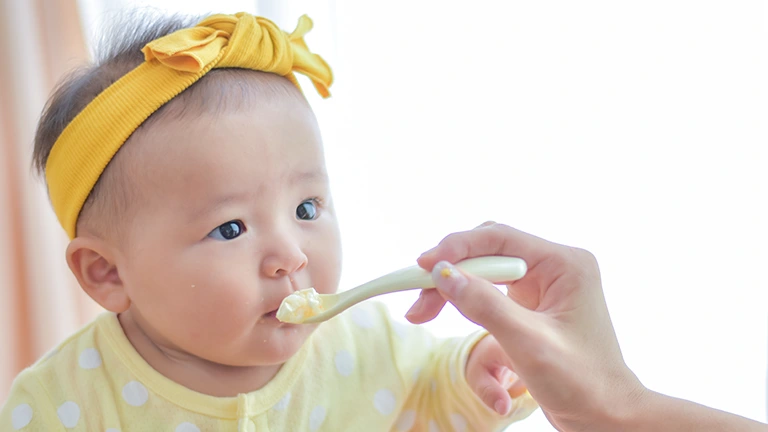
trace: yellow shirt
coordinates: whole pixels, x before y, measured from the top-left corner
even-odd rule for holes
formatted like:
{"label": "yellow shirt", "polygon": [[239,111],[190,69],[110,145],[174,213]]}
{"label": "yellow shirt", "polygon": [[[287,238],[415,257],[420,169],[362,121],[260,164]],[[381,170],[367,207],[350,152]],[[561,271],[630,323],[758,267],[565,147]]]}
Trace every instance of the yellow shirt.
{"label": "yellow shirt", "polygon": [[105,313],[79,331],[15,379],[9,399],[0,413],[0,431],[46,431],[133,432],[163,431],[178,432],[229,431],[247,432],[262,431],[495,431],[527,416],[538,407],[527,393],[514,400],[512,412],[505,419],[488,409],[469,387],[464,376],[465,362],[474,345],[486,333],[478,333],[468,338],[436,340],[421,328],[396,322],[390,319],[383,305],[372,303],[356,307],[320,326],[302,347],[262,389],[228,398],[214,397],[195,392],[164,377],[145,362],[126,338],[115,314]]}

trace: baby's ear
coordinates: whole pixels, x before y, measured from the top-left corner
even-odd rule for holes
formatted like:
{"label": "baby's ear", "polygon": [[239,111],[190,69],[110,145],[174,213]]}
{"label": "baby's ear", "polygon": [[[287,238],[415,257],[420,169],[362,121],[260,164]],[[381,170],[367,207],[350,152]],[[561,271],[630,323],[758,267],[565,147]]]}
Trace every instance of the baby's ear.
{"label": "baby's ear", "polygon": [[119,313],[124,312],[130,305],[130,300],[124,289],[124,285],[120,277],[111,249],[105,241],[92,237],[77,237],[67,247],[66,256],[68,264],[83,290],[94,300],[104,308],[112,312]]}

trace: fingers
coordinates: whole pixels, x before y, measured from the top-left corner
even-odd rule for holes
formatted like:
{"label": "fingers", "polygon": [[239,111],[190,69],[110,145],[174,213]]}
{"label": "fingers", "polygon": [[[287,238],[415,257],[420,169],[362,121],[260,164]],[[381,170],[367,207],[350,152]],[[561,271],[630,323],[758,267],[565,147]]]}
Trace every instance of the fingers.
{"label": "fingers", "polygon": [[518,304],[530,310],[536,310],[540,305],[542,293],[537,282],[532,278],[525,280],[520,280],[507,285],[507,295]]}
{"label": "fingers", "polygon": [[480,397],[487,406],[503,416],[509,414],[514,399],[524,394],[527,390],[517,375],[512,371],[511,360],[494,336],[488,336],[478,341],[468,359],[466,372],[468,382],[473,391]]}
{"label": "fingers", "polygon": [[494,334],[506,338],[514,338],[516,329],[520,328],[525,319],[529,319],[532,312],[520,306],[500,292],[495,286],[486,280],[462,273],[450,263],[442,261],[435,265],[432,271],[432,277],[440,294],[449,301],[468,319],[484,327]]}
{"label": "fingers", "polygon": [[430,270],[439,261],[447,261],[455,263],[466,258],[493,255],[513,256],[523,258],[531,268],[551,254],[559,245],[555,244],[505,225],[488,222],[473,230],[450,234],[434,248],[421,255],[417,261],[421,267]]}
{"label": "fingers", "polygon": [[512,398],[507,389],[508,384],[511,380],[510,375],[514,375],[510,369],[504,366],[499,366],[491,370],[483,368],[476,377],[466,377],[472,383],[474,391],[487,406],[502,416],[507,415],[512,407]]}
{"label": "fingers", "polygon": [[504,389],[505,388],[510,397],[514,399],[524,394],[528,390],[524,384],[515,373],[508,369],[506,369],[499,381]]}
{"label": "fingers", "polygon": [[484,222],[475,228],[475,229],[482,228],[487,226],[491,226],[496,224],[496,222],[494,221],[488,221]]}
{"label": "fingers", "polygon": [[415,324],[421,324],[432,320],[439,314],[447,301],[434,289],[427,289],[421,291],[419,298],[407,313],[406,315],[406,319]]}

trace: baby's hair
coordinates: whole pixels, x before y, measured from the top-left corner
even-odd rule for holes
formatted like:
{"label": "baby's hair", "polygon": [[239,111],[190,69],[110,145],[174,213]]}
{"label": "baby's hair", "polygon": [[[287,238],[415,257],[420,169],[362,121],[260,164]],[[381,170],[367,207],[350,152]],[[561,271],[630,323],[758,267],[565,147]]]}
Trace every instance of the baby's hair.
{"label": "baby's hair", "polygon": [[[61,80],[47,102],[40,119],[35,136],[32,163],[38,173],[44,178],[46,163],[55,142],[69,123],[104,90],[143,62],[144,56],[141,49],[149,42],[183,28],[191,27],[204,18],[199,16],[176,15],[162,15],[150,9],[137,9],[121,15],[105,28],[95,46],[93,63],[76,69]],[[237,109],[248,103],[266,96],[279,96],[295,98],[307,103],[300,91],[284,77],[257,71],[238,69],[218,69],[210,72],[154,113],[141,125],[130,139],[162,118],[185,118],[189,115]],[[78,229],[84,223],[101,235],[119,232],[117,221],[130,213],[131,204],[136,201],[134,189],[130,184],[130,176],[124,163],[119,162],[122,148],[106,168],[86,200],[78,220]]]}
{"label": "baby's hair", "polygon": [[144,61],[142,49],[148,42],[183,28],[194,25],[197,18],[177,15],[163,17],[138,10],[119,17],[117,22],[97,41],[94,51],[95,60],[93,64],[83,66],[73,71],[62,79],[47,102],[38,125],[34,143],[33,163],[39,174],[43,175],[48,157],[55,142],[67,125],[101,92]]}

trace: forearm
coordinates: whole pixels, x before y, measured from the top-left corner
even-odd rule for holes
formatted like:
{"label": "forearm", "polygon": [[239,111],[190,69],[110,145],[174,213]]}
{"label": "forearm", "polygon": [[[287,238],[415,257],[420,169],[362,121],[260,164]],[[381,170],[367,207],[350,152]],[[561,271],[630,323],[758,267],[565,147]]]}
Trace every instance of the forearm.
{"label": "forearm", "polygon": [[618,420],[617,430],[629,432],[688,432],[717,432],[728,431],[751,432],[768,432],[768,425],[688,401],[667,396],[652,391],[648,391],[638,399],[626,418]]}

